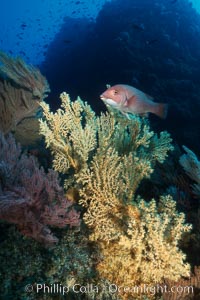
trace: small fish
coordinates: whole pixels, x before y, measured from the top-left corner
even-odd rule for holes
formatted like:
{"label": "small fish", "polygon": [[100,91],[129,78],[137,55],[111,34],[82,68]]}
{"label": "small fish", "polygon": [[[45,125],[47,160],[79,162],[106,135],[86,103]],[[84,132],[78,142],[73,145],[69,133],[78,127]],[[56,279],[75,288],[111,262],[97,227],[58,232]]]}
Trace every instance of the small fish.
{"label": "small fish", "polygon": [[147,94],[146,94],[139,90],[131,86],[123,84],[118,84],[111,87],[107,85],[108,89],[100,95],[100,99],[104,101],[107,104],[119,110],[129,118],[128,113],[137,114],[143,116],[147,116],[150,112],[162,118],[166,118],[168,105],[163,103],[157,103],[153,102],[153,98]]}
{"label": "small fish", "polygon": [[21,26],[22,30],[23,29],[27,27],[27,24],[26,23],[22,23]]}
{"label": "small fish", "polygon": [[158,39],[153,39],[151,40],[147,40],[146,43],[147,45],[151,45],[157,43],[158,41]]}
{"label": "small fish", "polygon": [[132,28],[139,31],[144,31],[145,29],[144,25],[142,24],[138,24],[134,23],[133,25],[132,23]]}
{"label": "small fish", "polygon": [[19,51],[19,53],[25,56],[26,56],[26,53],[23,51]]}

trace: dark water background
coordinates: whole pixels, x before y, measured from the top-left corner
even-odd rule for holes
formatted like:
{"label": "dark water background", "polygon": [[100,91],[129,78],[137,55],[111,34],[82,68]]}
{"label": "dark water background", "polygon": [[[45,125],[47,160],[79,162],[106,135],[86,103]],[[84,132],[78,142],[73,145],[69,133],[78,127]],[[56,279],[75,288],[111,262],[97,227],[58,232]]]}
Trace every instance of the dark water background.
{"label": "dark water background", "polygon": [[59,105],[59,94],[64,91],[68,92],[74,100],[78,96],[90,103],[97,113],[106,109],[98,96],[105,90],[106,84],[127,83],[153,96],[157,102],[164,102],[169,103],[169,111],[167,119],[163,121],[154,116],[150,117],[152,126],[157,130],[166,129],[180,145],[184,144],[199,153],[200,145],[200,27],[200,16],[194,7],[198,6],[198,1],[181,0],[145,0],[85,1],[67,1],[62,0],[54,1],[35,1],[31,7],[30,2],[18,1],[12,1],[12,10],[10,10],[11,3],[3,2],[2,32],[0,47],[13,55],[20,55],[29,63],[37,64],[49,81],[52,92],[47,100],[54,111]]}

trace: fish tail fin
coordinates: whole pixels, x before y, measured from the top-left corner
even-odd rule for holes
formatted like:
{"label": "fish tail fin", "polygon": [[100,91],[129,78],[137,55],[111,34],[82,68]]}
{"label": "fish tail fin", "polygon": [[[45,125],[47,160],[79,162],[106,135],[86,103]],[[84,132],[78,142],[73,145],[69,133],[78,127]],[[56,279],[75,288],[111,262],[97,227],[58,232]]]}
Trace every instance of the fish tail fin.
{"label": "fish tail fin", "polygon": [[162,103],[158,103],[155,107],[154,113],[161,118],[164,119],[167,117],[168,108],[168,104]]}

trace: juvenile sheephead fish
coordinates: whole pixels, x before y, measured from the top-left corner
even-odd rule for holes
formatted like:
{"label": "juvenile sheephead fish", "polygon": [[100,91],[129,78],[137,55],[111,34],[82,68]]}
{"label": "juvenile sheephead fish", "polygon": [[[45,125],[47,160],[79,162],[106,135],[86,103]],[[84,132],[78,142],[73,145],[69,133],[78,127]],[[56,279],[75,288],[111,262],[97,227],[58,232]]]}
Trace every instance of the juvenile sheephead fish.
{"label": "juvenile sheephead fish", "polygon": [[153,102],[153,98],[139,90],[131,86],[122,84],[118,84],[108,88],[105,92],[100,95],[101,100],[102,100],[107,104],[119,110],[128,117],[127,113],[138,114],[142,116],[148,115],[148,113],[152,113],[162,118],[166,118],[168,105],[163,103],[159,103]]}

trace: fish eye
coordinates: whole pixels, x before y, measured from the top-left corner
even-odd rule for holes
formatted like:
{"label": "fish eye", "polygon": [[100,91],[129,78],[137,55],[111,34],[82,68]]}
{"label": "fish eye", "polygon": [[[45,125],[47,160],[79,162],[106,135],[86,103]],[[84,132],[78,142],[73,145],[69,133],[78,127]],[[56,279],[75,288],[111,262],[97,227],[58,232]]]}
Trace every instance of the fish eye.
{"label": "fish eye", "polygon": [[118,94],[118,91],[116,90],[114,90],[114,95]]}

